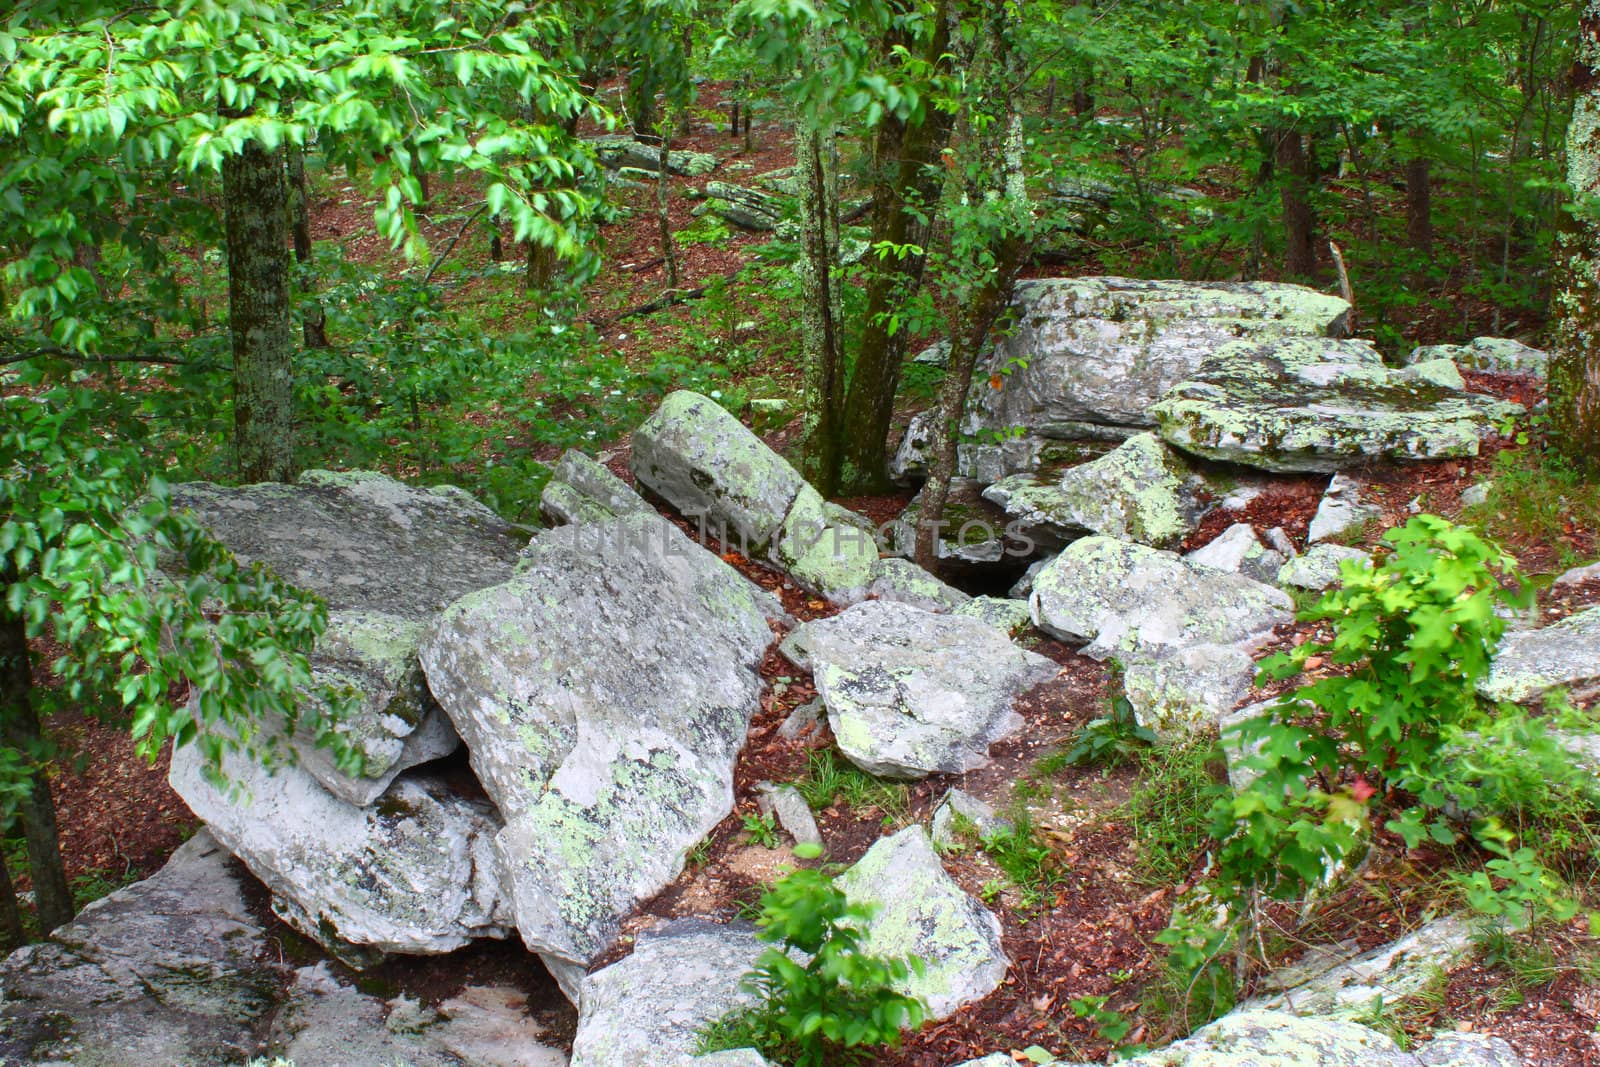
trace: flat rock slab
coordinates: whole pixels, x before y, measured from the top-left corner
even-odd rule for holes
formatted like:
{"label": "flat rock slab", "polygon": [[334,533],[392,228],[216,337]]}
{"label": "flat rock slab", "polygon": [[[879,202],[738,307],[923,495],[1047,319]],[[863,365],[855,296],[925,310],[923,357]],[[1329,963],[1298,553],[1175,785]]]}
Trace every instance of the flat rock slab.
{"label": "flat rock slab", "polygon": [[811,670],[840,749],[848,759],[870,773],[899,778],[921,777],[934,772],[960,773],[985,763],[989,745],[1021,724],[1011,706],[1017,695],[1057,674],[1053,661],[1016,647],[1003,633],[977,619],[931,613],[905,604],[873,600],[851,608],[834,617],[807,623],[786,642]]}
{"label": "flat rock slab", "polygon": [[288,970],[268,961],[266,937],[245,901],[242,881],[230,856],[204,829],[177,850],[160,872],[91,904],[47,940],[21,948],[0,965],[4,999],[0,1009],[0,1062],[23,1064],[80,1064],[86,1067],[139,1064],[203,1067],[242,1062],[260,1051],[254,1033],[275,1006]]}
{"label": "flat rock slab", "polygon": [[760,694],[759,664],[772,635],[765,620],[765,602],[754,585],[658,515],[632,514],[604,523],[561,527],[535,537],[511,581],[467,596],[443,613],[420,654],[430,684],[469,748],[473,769],[507,822],[497,839],[519,931],[530,949],[583,965],[611,944],[626,914],[677,876],[686,855],[732,808],[732,772]]}
{"label": "flat rock slab", "polygon": [[374,472],[305,471],[293,486],[269,483],[232,488],[201,482],[174,485],[171,496],[176,507],[186,508],[243,563],[263,562],[285,579],[322,597],[329,606],[329,625],[309,660],[318,683],[353,687],[359,707],[341,728],[367,760],[361,778],[347,777],[305,736],[293,741],[305,767],[333,792],[354,804],[371,803],[402,770],[450,753],[458,741],[428,693],[415,658],[426,620],[461,594],[506,580],[525,539],[480,502],[456,487],[413,488]]}
{"label": "flat rock slab", "polygon": [[1414,364],[1443,359],[1449,360],[1462,370],[1545,377],[1549,358],[1546,352],[1513,339],[1483,336],[1475,338],[1467,344],[1442,344],[1417,347],[1407,357],[1405,363]]}
{"label": "flat rock slab", "polygon": [[273,892],[276,912],[306,935],[336,950],[344,943],[382,952],[432,954],[453,951],[480,937],[506,937],[510,930],[510,910],[502,895],[501,872],[492,841],[501,824],[492,806],[457,795],[442,781],[419,772],[399,778],[373,806],[360,809],[336,797],[303,769],[289,765],[270,773],[248,757],[226,755],[221,769],[239,795],[232,797],[205,776],[200,755],[192,744],[174,749],[169,777],[174,789],[220,840]]}
{"label": "flat rock slab", "polygon": [[1553,689],[1564,688],[1574,700],[1585,701],[1600,694],[1600,606],[1574,614],[1541,629],[1509,631],[1503,636],[1487,677],[1478,683],[1478,692],[1492,700],[1507,700],[1520,703],[1534,701]]}
{"label": "flat rock slab", "polygon": [[747,924],[718,925],[704,920],[677,920],[656,931],[640,935],[631,955],[587,976],[581,984],[579,1026],[574,1040],[571,1067],[676,1067],[697,1051],[701,1029],[735,1009],[754,1002],[738,985],[766,947]]}
{"label": "flat rock slab", "polygon": [[1164,548],[1173,547],[1197,527],[1203,511],[1201,491],[1206,485],[1182,455],[1173,451],[1153,433],[1139,434],[1097,459],[1067,469],[1054,482],[1042,482],[1028,474],[1011,475],[985,489],[983,496],[1005,508],[1006,514],[1031,534],[1042,532],[1057,545],[1086,532]]}
{"label": "flat rock slab", "polygon": [[1520,406],[1454,388],[1424,371],[1425,365],[1398,370],[1387,368],[1371,342],[1295,338],[1265,342],[1237,342],[1220,347],[1151,409],[1164,440],[1198,456],[1276,471],[1332,471],[1374,460],[1421,460],[1478,455],[1481,438],[1494,433],[1499,422],[1521,412]]}
{"label": "flat rock slab", "polygon": [[859,861],[835,880],[853,903],[865,903],[877,909],[865,928],[861,949],[872,955],[889,958],[918,956],[925,964],[923,975],[910,974],[896,989],[924,1002],[932,1019],[942,1019],[995,990],[1004,979],[1010,965],[1002,947],[1000,921],[977,900],[963,891],[945,871],[924,828],[917,824],[875,843]]}
{"label": "flat rock slab", "polygon": [[682,389],[669,395],[632,436],[631,469],[637,479],[686,516],[706,518],[714,534],[726,527],[748,553],[760,553],[776,535],[805,484],[798,472],[711,398]]}

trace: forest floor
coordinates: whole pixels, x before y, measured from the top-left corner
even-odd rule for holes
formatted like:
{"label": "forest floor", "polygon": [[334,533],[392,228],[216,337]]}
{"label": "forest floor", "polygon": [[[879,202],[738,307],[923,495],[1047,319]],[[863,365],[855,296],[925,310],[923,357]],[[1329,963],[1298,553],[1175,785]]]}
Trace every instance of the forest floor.
{"label": "forest floor", "polygon": [[[1094,997],[1132,1024],[1122,1041],[1159,1043],[1184,1027],[1150,1002],[1162,979],[1162,949],[1151,940],[1166,924],[1174,901],[1198,874],[1197,825],[1193,784],[1133,756],[1110,768],[1065,766],[1057,757],[1086,723],[1105,714],[1115,691],[1107,666],[1035,633],[1023,641],[1062,666],[1062,674],[1020,701],[1026,727],[993,748],[993,762],[976,771],[903,785],[870,780],[832,757],[825,726],[792,741],[778,736],[777,725],[816,695],[810,679],[771,649],[763,665],[764,692],[736,773],[736,806],[673,884],[642,908],[629,930],[663,916],[742,914],[793,857],[785,847],[769,848],[748,830],[757,781],[794,781],[813,796],[830,862],[851,863],[884,832],[927,819],[947,788],[956,786],[1030,819],[1049,851],[1025,885],[978,848],[950,854],[946,865],[957,882],[999,911],[1012,970],[1000,990],[944,1021],[925,1027],[879,1061],[895,1067],[941,1067],[984,1052],[1040,1045],[1069,1058],[1102,1058],[1112,1046],[1081,1007]],[[124,729],[62,711],[49,726],[79,758],[61,767],[53,782],[69,875],[86,899],[153,872],[197,824],[166,783],[166,757],[150,763],[136,755]],[[1434,995],[1393,1021],[1397,1031],[1415,1036],[1439,1025],[1506,1036],[1530,1064],[1596,1063],[1600,992],[1583,976],[1595,946],[1576,923],[1536,983],[1499,965],[1475,964],[1448,975]],[[1443,856],[1378,835],[1374,860],[1303,922],[1284,919],[1270,962],[1284,964],[1317,945],[1378,946],[1455,905],[1439,874]],[[606,268],[585,294],[588,316],[603,344],[638,365],[704,328],[691,301],[643,318],[624,313],[659,296],[665,285],[651,189],[634,192],[633,217],[605,228]],[[514,945],[483,945],[434,960],[397,961],[361,978],[369,989],[402,989],[436,1003],[472,980],[514,981],[569,1037],[572,1014],[535,961]],[[1403,523],[1413,506],[1456,517],[1463,488],[1518,461],[1489,449],[1481,457],[1363,472],[1381,483],[1386,525]],[[763,288],[731,286],[727,318],[748,353],[731,380],[756,380],[774,396],[794,396],[797,377],[787,313],[762,306]],[[1554,492],[1540,524],[1520,512],[1501,516],[1493,531],[1534,575],[1597,556],[1595,524]],[[1185,547],[1198,548],[1237,520],[1282,527],[1301,545],[1326,478],[1285,476],[1241,513],[1213,513]],[[388,249],[372,230],[370,206],[356,189],[325,185],[314,206],[314,237],[342,243],[353,259],[387,263]],[[749,167],[721,177],[733,181],[792,162],[779,126],[758,125],[754,151],[703,123],[677,143]],[[681,246],[680,289],[736,277],[770,236],[734,231],[723,240]],[[491,331],[525,323],[527,311],[508,286],[474,274],[449,296]],[[1462,323],[1484,321],[1487,310],[1459,303],[1446,312],[1420,302],[1416,319],[1402,325],[1415,343],[1462,340]],[[730,553],[723,558],[781,596],[787,609],[802,622],[834,610],[754,561]],[[456,233],[472,190],[441,182],[421,229],[440,248]],[[673,178],[673,229],[691,228],[695,179]],[[1544,603],[1549,618],[1600,602],[1600,582]],[[1473,387],[1530,403],[1538,400],[1521,380],[1472,376]],[[897,513],[909,494],[845,501],[877,520]],[[1034,273],[1092,274],[1101,266],[1091,245],[1081,261],[1036,268]],[[596,441],[624,477],[627,436],[619,426],[610,441]],[[488,263],[487,241],[473,238],[454,253],[478,269]],[[284,951],[306,952],[304,941],[281,925],[275,932]],[[1307,639],[1308,628],[1297,623],[1278,634],[1279,645]],[[1168,832],[1174,850],[1156,855],[1147,843]],[[707,86],[703,103],[710,110],[722,106],[717,86]],[[1165,828],[1133,825],[1161,811]],[[1202,761],[1201,778],[1220,775],[1216,761]],[[781,449],[789,439],[779,427],[767,435]],[[900,414],[901,424],[918,402],[912,395]]]}

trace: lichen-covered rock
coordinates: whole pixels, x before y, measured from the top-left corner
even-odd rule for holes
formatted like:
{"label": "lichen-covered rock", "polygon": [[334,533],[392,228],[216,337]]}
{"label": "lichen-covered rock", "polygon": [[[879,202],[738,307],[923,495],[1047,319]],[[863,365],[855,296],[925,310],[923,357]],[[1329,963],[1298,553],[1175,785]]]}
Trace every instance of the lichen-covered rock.
{"label": "lichen-covered rock", "polygon": [[835,880],[852,903],[864,903],[877,909],[863,931],[862,951],[881,957],[919,956],[926,966],[923,975],[911,974],[896,988],[923,1001],[932,1019],[943,1019],[963,1006],[986,996],[1001,984],[1010,965],[1002,947],[1000,922],[974,898],[962,891],[944,870],[924,828],[917,824],[875,843],[859,861]]}
{"label": "lichen-covered rock", "polygon": [[518,928],[530,949],[584,964],[611,944],[623,916],[677,875],[687,854],[732,808],[732,771],[760,693],[758,666],[771,637],[756,586],[655,514],[633,514],[600,524],[562,527],[535,537],[511,581],[464,597],[444,612],[422,649],[422,664],[433,689],[467,744],[475,772],[507,821],[498,839]]}
{"label": "lichen-covered rock", "polygon": [[[602,164],[613,170],[629,168],[655,175],[660,172],[660,146],[643,143],[626,134],[607,134],[587,138]],[[702,177],[716,169],[719,161],[714,154],[673,147],[668,152],[668,173],[679,176]]]}
{"label": "lichen-covered rock", "polygon": [[1240,1006],[1241,1011],[1271,1010],[1302,1016],[1320,1016],[1345,1019],[1358,1018],[1370,1012],[1379,1001],[1388,1004],[1424,992],[1441,972],[1447,972],[1469,959],[1474,951],[1472,923],[1463,915],[1451,915],[1433,921],[1394,942],[1338,964],[1300,984],[1283,991],[1252,1000]]}
{"label": "lichen-covered rock", "polygon": [[580,1014],[570,1067],[676,1067],[698,1049],[701,1029],[754,999],[738,985],[765,948],[752,927],[740,924],[721,925],[693,919],[677,921],[640,936],[630,955],[584,978],[579,998]]}
{"label": "lichen-covered rock", "polygon": [[1273,1067],[1292,1064],[1296,1067],[1417,1067],[1417,1060],[1387,1036],[1355,1022],[1318,1018],[1306,1018],[1275,1011],[1240,1009],[1202,1028],[1190,1037],[1160,1050],[1123,1061],[1131,1067]]}
{"label": "lichen-covered rock", "polygon": [[1253,657],[1240,646],[1205,642],[1201,644],[1157,647],[1134,647],[1122,657],[1124,692],[1139,724],[1167,738],[1181,738],[1217,722],[1248,694],[1256,672]]}
{"label": "lichen-covered rock", "polygon": [[1269,583],[1275,581],[1286,559],[1280,552],[1264,546],[1253,527],[1247,523],[1235,523],[1203,547],[1187,554],[1186,558],[1191,562],[1228,572],[1240,574],[1255,581]]}
{"label": "lichen-covered rock", "polygon": [[797,583],[837,604],[854,604],[865,598],[879,570],[879,550],[871,526],[861,517],[839,514],[844,510],[828,504],[810,484],[803,484],[771,545],[768,557],[788,572]]}
{"label": "lichen-covered rock", "polygon": [[1429,361],[1448,360],[1462,370],[1483,371],[1495,373],[1528,375],[1542,377],[1546,374],[1548,354],[1514,339],[1491,337],[1479,337],[1466,344],[1443,344],[1417,347],[1407,356],[1405,362],[1412,365]]}
{"label": "lichen-covered rock", "polygon": [[1415,1056],[1420,1067],[1522,1067],[1523,1060],[1504,1039],[1479,1033],[1450,1031],[1442,1033],[1423,1043],[1416,1049]]}
{"label": "lichen-covered rock", "polygon": [[1031,535],[1058,545],[1085,531],[1158,547],[1173,547],[1196,528],[1203,510],[1198,492],[1205,485],[1185,459],[1151,433],[1138,434],[1098,459],[1068,469],[1053,483],[1043,483],[1028,473],[1009,476],[983,490],[984,497],[998,504]]}
{"label": "lichen-covered rock", "polygon": [[769,782],[758,782],[754,788],[758,806],[763,813],[774,817],[777,823],[798,844],[822,844],[822,838],[809,804],[794,785]]}
{"label": "lichen-covered rock", "polygon": [[960,773],[986,762],[988,746],[1021,724],[1011,705],[1017,695],[1054,676],[1058,668],[1046,658],[1016,647],[1003,634],[977,620],[928,612],[903,604],[873,600],[801,627],[784,647],[805,649],[800,655],[813,674],[838,745],[847,758],[870,773],[900,778],[921,777],[933,772]]}
{"label": "lichen-covered rock", "polygon": [[694,212],[698,214],[709,212],[742,229],[758,232],[775,231],[783,220],[794,213],[794,200],[789,197],[720,181],[710,181],[705,186],[706,201]]}
{"label": "lichen-covered rock", "polygon": [[338,981],[323,963],[300,969],[273,1024],[268,1043],[274,1055],[303,1067],[358,1067],[393,1064],[408,1067],[567,1067],[568,1055],[545,1041],[542,1022],[526,1010],[526,994],[507,987],[468,987],[433,1008],[402,995],[385,1000]]}
{"label": "lichen-covered rock", "polygon": [[1277,572],[1276,581],[1280,585],[1315,591],[1325,590],[1341,583],[1343,565],[1347,562],[1371,563],[1371,555],[1364,550],[1330,543],[1319,543],[1310,546],[1305,553],[1285,563]]}
{"label": "lichen-covered rock", "polygon": [[1204,644],[1248,645],[1266,638],[1277,624],[1288,620],[1293,603],[1281,590],[1195,563],[1173,553],[1098,536],[1081,539],[1068,546],[1035,576],[1030,601],[1036,626],[1066,641],[1092,641],[1085,653],[1098,657],[1154,645],[1180,646]]}
{"label": "lichen-covered rock", "polygon": [[225,755],[221,769],[239,794],[234,798],[207,778],[198,752],[192,744],[174,749],[169,777],[175,791],[210,829],[274,894],[274,910],[303,933],[334,948],[344,943],[382,952],[430,954],[449,952],[479,937],[507,937],[511,923],[493,840],[501,822],[491,805],[455,794],[445,783],[417,772],[396,780],[374,806],[358,808],[334,796],[306,771],[290,765],[270,772],[245,756]]}
{"label": "lichen-covered rock", "polygon": [[[974,479],[954,478],[951,482],[935,549],[937,558],[957,568],[984,570],[994,566],[1018,564],[1044,550],[1053,549],[1054,544],[1042,544],[1008,519],[1002,508],[983,496],[985,483]],[[922,508],[922,495],[920,491],[891,525],[894,553],[908,558],[914,555],[915,535]]]}
{"label": "lichen-covered rock", "polygon": [[706,517],[714,533],[726,524],[748,553],[761,552],[776,535],[805,484],[798,472],[723,408],[705,396],[682,390],[671,393],[633,435],[630,465],[635,477],[685,515]]}
{"label": "lichen-covered rock", "polygon": [[1600,694],[1600,606],[1571,615],[1548,626],[1532,630],[1514,630],[1505,634],[1493,659],[1489,675],[1478,683],[1478,691],[1490,699],[1523,703],[1537,700],[1552,689],[1565,688],[1573,699],[1583,701]]}
{"label": "lichen-covered rock", "polygon": [[204,829],[177,850],[159,873],[94,902],[45,940],[20,949],[0,964],[0,1062],[22,1064],[71,1064],[92,1067],[150,1064],[199,1067],[241,1062],[257,1052],[255,1032],[273,1008],[286,975],[246,901],[236,864]]}
{"label": "lichen-covered rock", "polygon": [[878,561],[868,593],[876,599],[903,603],[929,611],[958,611],[973,599],[965,593],[945,583],[912,561],[899,558],[886,558]]}
{"label": "lichen-covered rock", "polygon": [[1363,499],[1363,484],[1346,474],[1338,473],[1331,478],[1308,529],[1307,542],[1312,544],[1332,538],[1351,530],[1356,530],[1368,523],[1380,519],[1384,513],[1381,507]]}
{"label": "lichen-covered rock", "polygon": [[977,619],[1002,631],[1009,637],[1016,637],[1032,625],[1032,616],[1027,600],[986,596],[978,596],[955,608],[952,614]]}
{"label": "lichen-covered rock", "polygon": [[1163,439],[1193,454],[1274,471],[1334,471],[1373,459],[1417,460],[1478,455],[1481,438],[1494,433],[1499,422],[1523,410],[1516,405],[1434,383],[1412,369],[1388,369],[1370,342],[1293,338],[1266,342],[1234,342],[1217,350],[1151,408]]}
{"label": "lichen-covered rock", "polygon": [[648,504],[628,485],[603,465],[578,450],[568,449],[558,461],[541,495],[540,508],[545,517],[555,524],[602,521],[619,515],[651,510]]}
{"label": "lichen-covered rock", "polygon": [[263,484],[231,488],[201,482],[176,485],[172,491],[174,505],[186,508],[243,562],[262,562],[286,579],[321,596],[330,605],[329,624],[309,659],[318,683],[352,687],[358,699],[357,710],[339,727],[367,760],[361,778],[346,777],[305,735],[292,739],[303,766],[340,797],[358,805],[372,802],[402,770],[450,753],[458,741],[428,692],[415,659],[425,622],[444,605],[464,593],[505,580],[525,539],[487,508],[457,487],[412,488],[376,473],[306,471],[295,485]]}

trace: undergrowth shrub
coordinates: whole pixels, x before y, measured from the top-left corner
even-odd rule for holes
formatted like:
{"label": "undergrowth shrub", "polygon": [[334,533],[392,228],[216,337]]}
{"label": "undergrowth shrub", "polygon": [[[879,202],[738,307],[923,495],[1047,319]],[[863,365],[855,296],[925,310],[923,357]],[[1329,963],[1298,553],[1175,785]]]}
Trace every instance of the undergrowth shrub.
{"label": "undergrowth shrub", "polygon": [[[774,1063],[803,1067],[874,1062],[871,1047],[898,1044],[904,1030],[919,1027],[927,1016],[924,1005],[917,999],[895,991],[892,985],[924,970],[919,958],[890,959],[873,956],[862,950],[862,928],[873,912],[868,906],[851,903],[824,870],[800,868],[777,880],[762,897],[756,922],[762,939],[770,944],[741,985],[756,998],[756,1005],[736,1012],[711,1025],[702,1035],[701,1052],[753,1047]],[[796,856],[812,859],[821,852],[814,844],[796,847]]]}

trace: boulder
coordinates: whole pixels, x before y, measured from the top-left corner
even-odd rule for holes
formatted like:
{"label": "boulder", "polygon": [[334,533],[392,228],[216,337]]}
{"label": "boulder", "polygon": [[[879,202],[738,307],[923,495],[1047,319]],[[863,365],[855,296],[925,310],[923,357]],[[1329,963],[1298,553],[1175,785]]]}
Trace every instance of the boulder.
{"label": "boulder", "polygon": [[1396,941],[1335,965],[1289,989],[1245,1002],[1238,1009],[1246,1012],[1263,1010],[1352,1020],[1368,1014],[1378,1002],[1390,1003],[1425,991],[1441,972],[1448,972],[1468,960],[1474,952],[1473,925],[1465,915],[1452,915],[1432,921]]}
{"label": "boulder", "polygon": [[809,805],[795,786],[762,781],[754,786],[758,806],[762,813],[774,817],[781,828],[790,835],[796,844],[822,845],[822,838]]}
{"label": "boulder", "polygon": [[1203,729],[1221,719],[1249,693],[1256,671],[1253,656],[1242,647],[1214,642],[1173,647],[1135,648],[1122,657],[1124,692],[1139,724],[1167,738],[1179,738]]}
{"label": "boulder", "polygon": [[275,1055],[303,1067],[354,1067],[395,1064],[407,1067],[568,1067],[567,1053],[546,1043],[543,1024],[527,1010],[527,995],[510,987],[467,987],[433,1008],[402,995],[385,1000],[338,981],[323,963],[300,969],[272,1026],[268,1041]]}
{"label": "boulder", "polygon": [[1574,700],[1586,701],[1600,694],[1600,607],[1594,607],[1538,629],[1510,631],[1503,636],[1487,677],[1478,683],[1478,692],[1492,700],[1506,700],[1521,703],[1536,701],[1552,689],[1564,688]]}
{"label": "boulder", "polygon": [[[1032,280],[1018,284],[1014,300],[1016,327],[996,345],[977,376],[962,429],[967,435],[1023,428],[1030,439],[1072,439],[1092,436],[1106,428],[1146,428],[1155,424],[1150,407],[1174,384],[1187,379],[1217,346],[1242,338],[1260,340],[1294,336],[1336,336],[1343,332],[1350,307],[1344,301],[1296,286],[1265,283],[1196,283],[1103,277]],[[990,451],[1009,454],[999,465],[1011,472],[1028,468],[1027,445],[988,446]],[[963,472],[975,476],[983,461],[973,454]]]}
{"label": "boulder", "polygon": [[1277,573],[1276,580],[1279,585],[1315,591],[1325,590],[1341,583],[1343,563],[1355,561],[1370,565],[1372,557],[1369,553],[1360,549],[1329,543],[1318,543],[1309,547],[1306,553],[1284,564]]}
{"label": "boulder", "polygon": [[810,484],[803,484],[772,543],[768,557],[788,572],[797,584],[837,604],[853,604],[865,599],[879,571],[879,549],[871,523],[825,501]]}
{"label": "boulder", "polygon": [[875,599],[903,603],[925,610],[938,612],[958,611],[972,599],[965,593],[945,583],[910,560],[898,558],[886,558],[878,561],[868,593]]}
{"label": "boulder", "polygon": [[[661,150],[659,146],[641,142],[626,134],[594,136],[586,139],[593,147],[597,157],[605,167],[614,170],[626,168],[645,172],[652,176],[659,174]],[[672,148],[668,154],[668,172],[678,176],[701,177],[714,171],[718,162],[715,154]]]}
{"label": "boulder", "polygon": [[203,829],[177,850],[159,873],[94,902],[45,940],[23,947],[0,964],[0,1062],[23,1064],[79,1064],[89,1067],[141,1064],[205,1067],[244,1061],[259,1051],[256,1034],[273,1009],[286,976],[247,902],[238,865]]}
{"label": "boulder", "polygon": [[1286,561],[1284,555],[1263,545],[1254,528],[1249,523],[1235,523],[1206,545],[1186,555],[1188,561],[1232,573],[1240,574],[1254,581],[1266,583],[1274,582]]}
{"label": "boulder", "polygon": [[1446,344],[1417,347],[1406,357],[1405,362],[1411,365],[1430,361],[1447,360],[1462,370],[1545,377],[1549,357],[1546,352],[1513,339],[1490,337],[1479,337],[1466,344]]}
{"label": "boulder", "polygon": [[706,201],[696,209],[695,214],[714,213],[728,222],[743,229],[756,232],[770,232],[776,230],[781,222],[794,213],[794,202],[791,198],[760,190],[719,181],[710,181],[705,186]]}
{"label": "boulder", "polygon": [[1024,599],[1018,599],[978,596],[955,608],[952,614],[976,619],[994,627],[1010,637],[1018,636],[1033,624],[1028,602]]}
{"label": "boulder", "polygon": [[930,835],[932,842],[937,848],[946,849],[958,847],[964,843],[958,828],[958,820],[969,824],[980,840],[1012,830],[1013,823],[997,813],[993,806],[958,788],[951,788],[936,808],[930,821]]}
{"label": "boulder", "polygon": [[784,650],[803,649],[797,656],[812,672],[839,747],[853,763],[872,774],[911,779],[937,772],[962,773],[986,762],[988,745],[1021,725],[1011,706],[1017,695],[1057,674],[1054,662],[1016,647],[1002,633],[978,620],[932,613],[894,602],[874,601],[857,605],[832,618],[808,622],[785,643]]}
{"label": "boulder", "polygon": [[1576,587],[1591,581],[1600,581],[1600,561],[1586,565],[1572,568],[1557,576],[1552,583],[1552,588],[1557,590],[1570,587]]}
{"label": "boulder", "polygon": [[321,596],[329,606],[329,624],[309,660],[318,683],[353,687],[359,704],[339,728],[366,759],[362,777],[347,776],[305,735],[292,739],[303,766],[333,793],[356,805],[371,803],[402,770],[450,753],[459,742],[425,686],[415,656],[427,619],[461,594],[505,580],[525,539],[486,507],[456,487],[412,488],[376,473],[305,471],[293,486],[271,483],[231,488],[200,482],[173,486],[173,504],[190,510],[242,563],[262,562],[286,579]]}
{"label": "boulder", "polygon": [[[1000,506],[983,497],[984,483],[973,479],[953,478],[950,484],[935,556],[952,567],[972,571],[989,571],[999,567],[1019,566],[1045,548],[1053,550],[1055,544],[1042,545],[1008,518]],[[906,558],[914,555],[915,533],[922,506],[922,495],[920,491],[892,523],[893,551]]]}
{"label": "boulder", "polygon": [[788,462],[771,450],[731,414],[707,397],[681,390],[670,394],[633,435],[630,465],[637,481],[653,490],[685,516],[704,517],[715,531],[726,528],[737,537],[745,554],[759,554],[777,534],[806,483]]}
{"label": "boulder", "polygon": [[994,991],[1004,979],[1010,965],[1002,947],[1000,921],[977,900],[960,889],[943,868],[924,828],[917,824],[875,843],[857,863],[838,876],[835,883],[853,903],[863,903],[875,909],[861,942],[862,951],[881,957],[919,957],[925,965],[922,975],[911,974],[895,988],[924,1002],[932,1019],[941,1019]]}
{"label": "boulder", "polygon": [[573,1045],[571,1067],[676,1067],[697,1051],[702,1029],[734,1010],[755,1000],[738,986],[767,946],[757,939],[754,928],[743,924],[718,925],[704,920],[686,918],[640,936],[630,955],[587,976],[581,984],[579,1022]]}
{"label": "boulder", "polygon": [[542,514],[554,524],[602,521],[619,515],[653,510],[634,490],[602,464],[575,449],[569,449],[559,459],[541,495],[540,505]]}
{"label": "boulder", "polygon": [[1374,460],[1417,460],[1477,456],[1481,439],[1496,432],[1497,423],[1521,412],[1520,406],[1438,383],[1416,369],[1391,370],[1369,341],[1293,338],[1231,343],[1219,348],[1150,409],[1164,440],[1198,456],[1276,471],[1334,471]]}
{"label": "boulder", "polygon": [[761,692],[758,667],[770,638],[760,591],[722,561],[655,514],[632,514],[599,524],[557,528],[535,537],[511,581],[464,597],[442,614],[420,652],[424,671],[471,753],[472,767],[507,823],[497,839],[518,928],[530,949],[585,965],[612,943],[626,914],[677,876],[687,854],[732,808],[732,771]]}
{"label": "boulder", "polygon": [[1265,639],[1277,625],[1288,620],[1293,603],[1284,592],[1237,575],[1224,573],[1171,553],[1106,537],[1087,537],[1071,544],[1035,576],[1030,602],[1036,626],[1064,640],[1093,642],[1083,651],[1097,658],[1142,647],[1214,644],[1252,646]]}
{"label": "boulder", "polygon": [[1170,449],[1156,435],[1144,432],[1097,459],[1068,469],[1055,482],[1042,482],[1031,474],[1010,475],[985,489],[982,496],[1000,505],[1033,539],[1057,546],[1086,531],[1164,548],[1175,546],[1197,527],[1204,509],[1201,499],[1204,482],[1181,455]]}
{"label": "boulder", "polygon": [[1382,506],[1362,500],[1364,484],[1341,472],[1331,478],[1308,529],[1307,543],[1314,544],[1360,528],[1383,517]]}
{"label": "boulder", "polygon": [[304,770],[290,765],[270,771],[248,757],[229,753],[221,763],[230,788],[220,788],[207,775],[196,744],[174,749],[169,777],[175,791],[222,842],[272,891],[274,911],[304,934],[337,950],[343,943],[379,952],[430,954],[450,952],[480,937],[506,937],[512,916],[503,895],[500,864],[492,845],[501,820],[489,804],[460,795],[442,780],[416,771],[397,779],[374,805],[361,809],[335,796]]}

